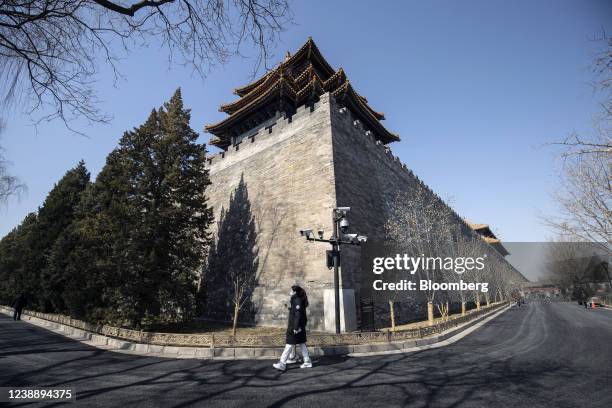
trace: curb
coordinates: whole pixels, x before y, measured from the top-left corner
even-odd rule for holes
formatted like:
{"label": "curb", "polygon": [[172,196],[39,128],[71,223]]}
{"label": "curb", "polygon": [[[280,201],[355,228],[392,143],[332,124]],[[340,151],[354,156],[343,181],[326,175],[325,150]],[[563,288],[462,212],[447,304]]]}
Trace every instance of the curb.
{"label": "curb", "polygon": [[[138,343],[112,338],[72,327],[23,314],[21,320],[99,349],[133,355],[170,358],[214,359],[219,360],[264,359],[278,359],[283,351],[283,347],[239,348],[217,348],[166,346]],[[510,308],[506,306],[492,311],[470,321],[435,335],[425,338],[384,343],[378,343],[354,345],[345,345],[318,347],[308,347],[311,356],[336,356],[343,355],[351,357],[372,356],[410,352],[432,348],[441,347],[455,342],[466,336]],[[0,307],[0,313],[12,316],[12,309]]]}
{"label": "curb", "polygon": [[407,341],[401,342],[403,348],[395,350],[367,352],[355,352],[348,354],[348,356],[355,357],[405,353],[424,350],[446,346],[454,343],[460,340],[511,308],[511,305],[495,310],[480,317],[455,328],[446,331],[436,335],[423,339]]}

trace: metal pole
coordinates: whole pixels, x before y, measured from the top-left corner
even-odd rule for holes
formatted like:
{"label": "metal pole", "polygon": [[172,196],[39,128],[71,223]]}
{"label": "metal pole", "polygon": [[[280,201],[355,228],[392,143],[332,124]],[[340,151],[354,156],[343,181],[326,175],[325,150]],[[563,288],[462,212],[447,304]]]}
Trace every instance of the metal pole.
{"label": "metal pole", "polygon": [[338,251],[339,247],[336,243],[334,251],[334,278],[335,300],[335,319],[336,333],[339,334],[340,332],[340,304],[339,281],[339,276],[338,255]]}
{"label": "metal pole", "polygon": [[335,312],[335,328],[336,334],[340,334],[340,304],[339,281],[339,267],[338,263],[339,245],[338,243],[339,239],[339,233],[337,216],[335,210],[332,210],[333,218],[334,232],[335,242],[332,243],[332,250],[334,269]]}

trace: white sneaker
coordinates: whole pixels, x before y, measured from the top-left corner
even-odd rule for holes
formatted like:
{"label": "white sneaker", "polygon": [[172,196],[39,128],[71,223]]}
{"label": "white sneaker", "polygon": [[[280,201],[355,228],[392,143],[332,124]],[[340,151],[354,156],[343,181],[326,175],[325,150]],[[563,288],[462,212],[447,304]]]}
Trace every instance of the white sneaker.
{"label": "white sneaker", "polygon": [[311,361],[305,361],[304,363],[300,365],[300,368],[312,368],[312,366],[313,366]]}
{"label": "white sneaker", "polygon": [[280,371],[286,371],[286,365],[282,363],[279,362],[279,363],[272,364],[274,368]]}

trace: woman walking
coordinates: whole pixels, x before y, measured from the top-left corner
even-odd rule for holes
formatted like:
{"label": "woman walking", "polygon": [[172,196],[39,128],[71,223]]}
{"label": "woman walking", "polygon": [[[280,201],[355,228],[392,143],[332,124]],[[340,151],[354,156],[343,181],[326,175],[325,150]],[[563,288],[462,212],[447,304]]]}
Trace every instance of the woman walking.
{"label": "woman walking", "polygon": [[307,321],[306,310],[308,306],[308,299],[305,290],[296,284],[291,289],[291,304],[289,308],[289,313],[288,326],[286,336],[286,345],[279,362],[272,365],[276,369],[282,371],[286,371],[286,365],[295,361],[294,359],[289,357],[295,356],[296,346],[299,345],[301,353],[303,357],[303,363],[299,368],[311,368],[312,364],[308,352],[306,344],[306,325]]}

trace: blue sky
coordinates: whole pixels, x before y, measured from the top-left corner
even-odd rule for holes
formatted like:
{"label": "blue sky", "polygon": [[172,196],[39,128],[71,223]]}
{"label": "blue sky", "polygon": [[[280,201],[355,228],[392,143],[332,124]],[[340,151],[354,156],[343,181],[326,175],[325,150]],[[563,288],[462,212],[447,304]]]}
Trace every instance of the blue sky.
{"label": "blue sky", "polygon": [[[592,132],[591,121],[602,96],[592,93],[590,63],[600,44],[590,40],[604,29],[612,33],[612,4],[608,1],[402,1],[392,2],[310,1],[293,4],[295,23],[283,33],[272,65],[282,58],[286,50],[295,51],[311,36],[334,68],[343,67],[355,88],[368,98],[374,108],[386,114],[385,126],[401,135],[402,141],[391,146],[394,152],[443,198],[450,198],[457,213],[475,222],[486,223],[505,241],[542,241],[553,235],[540,221],[540,215],[557,211],[551,195],[557,187],[559,163],[555,159],[555,150],[545,144],[563,138],[574,131],[587,135]],[[95,177],[124,131],[142,123],[152,108],[161,105],[180,86],[187,106],[192,109],[192,127],[201,132],[204,125],[223,118],[217,106],[234,99],[231,90],[250,81],[252,61],[234,58],[227,65],[214,68],[204,80],[182,66],[168,66],[165,50],[153,46],[135,50],[117,65],[124,78],[114,85],[110,71],[102,65],[95,87],[103,101],[101,108],[114,117],[110,124],[82,127],[88,138],[69,133],[58,121],[32,128],[28,117],[15,110],[6,115],[7,126],[1,141],[13,173],[26,182],[29,192],[0,210],[0,237],[17,225],[27,213],[36,210],[56,181],[82,158]],[[202,133],[202,141],[208,141],[208,135]]]}

